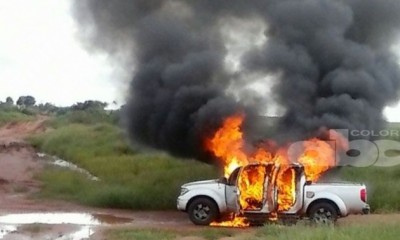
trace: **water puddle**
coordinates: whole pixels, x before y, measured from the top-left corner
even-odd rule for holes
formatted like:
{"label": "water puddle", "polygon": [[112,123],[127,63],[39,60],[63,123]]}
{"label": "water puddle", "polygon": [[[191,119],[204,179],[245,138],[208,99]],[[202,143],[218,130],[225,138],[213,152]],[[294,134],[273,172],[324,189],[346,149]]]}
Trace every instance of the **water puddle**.
{"label": "water puddle", "polygon": [[52,225],[65,224],[77,225],[80,226],[77,231],[70,232],[56,239],[62,239],[75,240],[86,239],[95,232],[94,228],[101,225],[122,224],[133,222],[132,218],[117,217],[112,215],[104,214],[71,213],[19,213],[17,214],[11,214],[0,216],[0,239],[3,239],[6,235],[16,233],[18,232],[18,227],[25,225],[36,224],[48,224]]}
{"label": "water puddle", "polygon": [[89,226],[83,226],[77,231],[63,236],[56,239],[57,240],[80,240],[89,239],[89,238],[94,232],[94,230]]}
{"label": "water puddle", "polygon": [[6,225],[0,224],[0,239],[3,239],[4,237],[4,236],[8,235],[8,234],[16,231],[17,230],[17,226],[13,225],[5,224]]}
{"label": "water puddle", "polygon": [[88,171],[84,169],[83,169],[76,165],[70,162],[64,160],[56,156],[51,156],[47,154],[43,153],[37,153],[37,156],[42,160],[46,161],[46,163],[63,168],[66,168],[80,173],[87,176],[90,180],[97,181],[99,181],[99,178],[93,175]]}
{"label": "water puddle", "polygon": [[119,224],[128,223],[133,221],[133,219],[127,218],[117,217],[112,215],[100,214],[73,213],[22,213],[20,214],[12,214],[0,216],[0,224],[4,224],[9,225],[13,224],[17,225],[38,223],[45,224],[67,224],[84,225],[95,226],[103,224]]}

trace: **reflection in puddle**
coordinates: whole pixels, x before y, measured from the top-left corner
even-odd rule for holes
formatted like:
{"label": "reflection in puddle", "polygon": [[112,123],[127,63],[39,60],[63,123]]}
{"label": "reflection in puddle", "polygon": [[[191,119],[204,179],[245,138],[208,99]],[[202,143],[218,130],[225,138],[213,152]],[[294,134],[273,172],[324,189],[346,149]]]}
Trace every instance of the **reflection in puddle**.
{"label": "reflection in puddle", "polygon": [[72,163],[59,158],[56,156],[51,156],[44,153],[37,153],[37,155],[40,159],[44,160],[50,164],[53,165],[60,167],[69,169],[75,171],[76,171],[85,175],[90,179],[94,181],[99,181],[99,178],[95,176],[94,176],[88,171],[84,169],[83,169],[76,165]]}
{"label": "reflection in puddle", "polygon": [[55,240],[80,240],[87,239],[94,233],[93,228],[92,230],[90,226],[84,226],[80,228],[81,229],[77,231],[60,237]]}
{"label": "reflection in puddle", "polygon": [[11,225],[5,224],[7,225],[0,224],[0,239],[2,239],[8,234],[17,230],[17,226],[13,225]]}
{"label": "reflection in puddle", "polygon": [[67,224],[86,225],[90,225],[94,226],[102,224],[109,224],[128,223],[133,221],[133,219],[116,217],[111,215],[101,214],[97,214],[73,213],[23,213],[21,214],[12,214],[0,216],[0,224],[31,224],[35,223],[50,224]]}
{"label": "reflection in puddle", "polygon": [[94,232],[94,227],[104,224],[118,224],[129,223],[133,221],[133,219],[129,218],[116,217],[116,216],[104,214],[69,213],[22,213],[20,214],[11,214],[0,216],[0,239],[2,239],[7,235],[17,231],[18,227],[22,225],[31,224],[70,224],[82,226],[78,230],[68,234],[61,236],[56,239],[62,240],[66,239],[71,240],[75,240],[86,239],[91,236]]}

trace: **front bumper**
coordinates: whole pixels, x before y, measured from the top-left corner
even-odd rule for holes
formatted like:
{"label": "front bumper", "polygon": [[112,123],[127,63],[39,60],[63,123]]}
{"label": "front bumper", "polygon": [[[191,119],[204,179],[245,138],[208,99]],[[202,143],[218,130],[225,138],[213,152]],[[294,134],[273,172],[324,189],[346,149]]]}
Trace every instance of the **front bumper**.
{"label": "front bumper", "polygon": [[189,199],[187,199],[181,196],[180,195],[177,199],[177,209],[181,211],[186,211],[186,207]]}

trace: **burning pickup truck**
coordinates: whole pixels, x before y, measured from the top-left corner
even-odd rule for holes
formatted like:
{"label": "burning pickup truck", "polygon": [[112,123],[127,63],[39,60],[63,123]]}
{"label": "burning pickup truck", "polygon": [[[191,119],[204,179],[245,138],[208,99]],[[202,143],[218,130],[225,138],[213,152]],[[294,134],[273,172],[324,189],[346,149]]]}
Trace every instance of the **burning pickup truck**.
{"label": "burning pickup truck", "polygon": [[[304,168],[301,164],[279,165],[272,163],[268,164],[251,164],[236,168],[228,178],[213,180],[193,182],[182,185],[180,195],[177,200],[177,209],[188,212],[190,220],[197,225],[215,225],[244,227],[253,223],[258,224],[269,220],[286,219],[296,220],[303,218],[308,218],[318,223],[331,223],[340,217],[344,217],[350,214],[364,214],[369,213],[369,207],[367,203],[367,193],[366,186],[362,184],[344,183],[313,183],[306,179]],[[220,221],[223,217],[228,216],[228,220]],[[283,181],[286,184],[278,184]]]}

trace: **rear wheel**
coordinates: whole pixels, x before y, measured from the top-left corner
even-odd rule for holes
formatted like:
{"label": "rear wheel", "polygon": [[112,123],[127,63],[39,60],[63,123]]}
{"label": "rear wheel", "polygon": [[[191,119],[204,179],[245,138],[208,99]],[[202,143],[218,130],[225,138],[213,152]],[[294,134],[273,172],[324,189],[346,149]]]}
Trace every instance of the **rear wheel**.
{"label": "rear wheel", "polygon": [[309,217],[315,224],[322,225],[327,225],[332,224],[337,220],[338,214],[336,209],[331,203],[325,202],[321,202],[319,203],[314,204],[316,205],[311,206],[309,213]]}
{"label": "rear wheel", "polygon": [[192,222],[197,225],[209,225],[209,224],[217,219],[219,214],[218,208],[215,202],[212,200],[208,198],[203,197],[199,197],[192,201],[188,207],[188,211],[189,217]]}

